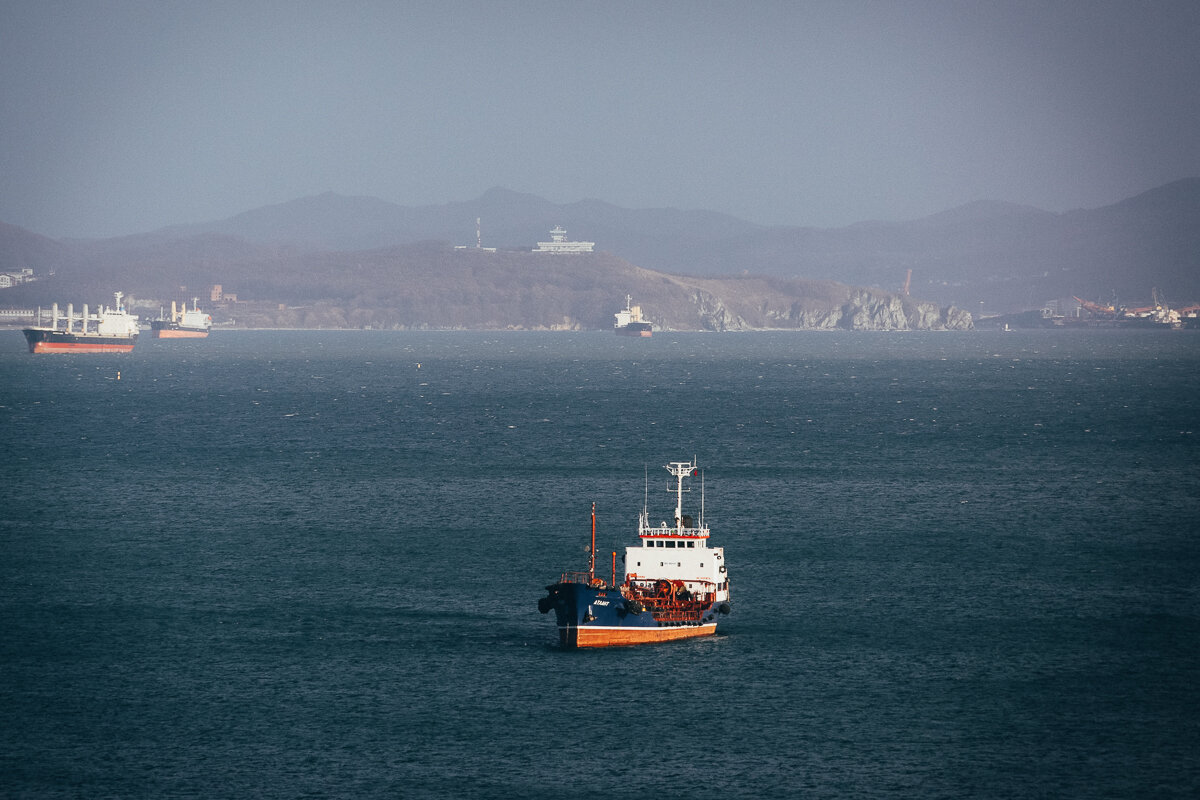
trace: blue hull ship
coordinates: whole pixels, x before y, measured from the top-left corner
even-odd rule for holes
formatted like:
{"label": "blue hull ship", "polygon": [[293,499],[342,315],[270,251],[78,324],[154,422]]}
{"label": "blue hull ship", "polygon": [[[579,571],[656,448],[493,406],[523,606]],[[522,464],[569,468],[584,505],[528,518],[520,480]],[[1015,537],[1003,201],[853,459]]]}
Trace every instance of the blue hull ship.
{"label": "blue hull ship", "polygon": [[539,612],[554,611],[561,645],[567,648],[618,646],[658,642],[715,634],[719,617],[731,611],[729,582],[722,547],[708,547],[709,531],[702,518],[697,525],[682,509],[685,479],[699,475],[694,461],[669,463],[666,467],[675,478],[676,505],[673,525],[650,526],[648,511],[644,507],[639,518],[639,544],[625,548],[625,575],[619,584],[616,580],[616,552],[613,553],[612,578],[607,583],[595,573],[595,508],[592,512],[592,540],[587,571],[563,573],[559,581],[547,587],[547,595],[538,601]]}

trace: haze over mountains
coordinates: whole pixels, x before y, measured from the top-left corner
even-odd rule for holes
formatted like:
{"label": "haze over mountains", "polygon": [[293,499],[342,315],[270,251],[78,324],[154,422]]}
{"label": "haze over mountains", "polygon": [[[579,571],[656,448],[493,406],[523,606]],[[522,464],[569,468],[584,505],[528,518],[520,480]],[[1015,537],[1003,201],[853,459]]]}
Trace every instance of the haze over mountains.
{"label": "haze over mountains", "polygon": [[[248,211],[227,219],[104,240],[53,240],[0,223],[0,272],[31,268],[41,277],[54,270],[56,278],[8,290],[0,304],[55,301],[88,288],[106,293],[112,288],[174,296],[180,288],[220,283],[243,298],[305,303],[319,298],[375,306],[385,294],[395,303],[427,294],[448,265],[469,254],[472,285],[453,283],[486,307],[486,292],[509,296],[494,311],[519,300],[521,286],[534,293],[541,281],[548,293],[583,293],[575,299],[542,299],[582,312],[582,303],[597,302],[600,316],[562,310],[576,325],[611,324],[612,294],[623,300],[623,284],[649,307],[652,283],[683,282],[693,294],[701,281],[722,280],[709,286],[711,297],[741,294],[755,278],[755,297],[768,285],[781,297],[758,300],[770,308],[809,291],[828,294],[810,281],[830,281],[872,289],[879,298],[900,291],[911,268],[911,296],[944,307],[993,312],[1038,308],[1048,301],[1068,296],[1132,303],[1148,298],[1155,287],[1175,306],[1200,300],[1200,178],[1189,177],[1104,208],[1057,213],[1003,203],[976,203],[910,222],[865,222],[842,228],[766,227],[715,212],[668,209],[625,209],[593,199],[559,206],[535,196],[496,188],[473,200],[435,206],[405,207],[375,198],[324,194]],[[549,257],[526,252],[555,225],[565,226],[570,238],[597,242],[595,256]],[[497,254],[454,251],[452,245],[475,245],[476,218],[482,219],[483,246],[500,248]],[[545,265],[561,258],[576,259],[549,271]],[[739,311],[732,314],[752,328],[758,325]],[[629,281],[630,270],[641,270],[639,281]],[[570,286],[572,273],[587,285]]]}

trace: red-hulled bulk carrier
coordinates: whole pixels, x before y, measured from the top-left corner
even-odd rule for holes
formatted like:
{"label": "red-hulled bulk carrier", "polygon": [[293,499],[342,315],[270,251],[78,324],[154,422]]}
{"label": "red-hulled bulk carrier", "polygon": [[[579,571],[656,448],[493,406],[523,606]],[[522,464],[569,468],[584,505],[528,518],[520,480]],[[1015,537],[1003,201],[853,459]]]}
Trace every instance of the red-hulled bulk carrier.
{"label": "red-hulled bulk carrier", "polygon": [[708,547],[709,529],[703,521],[703,499],[699,524],[681,510],[685,479],[698,475],[695,460],[687,462],[672,462],[665,467],[676,480],[671,492],[677,497],[673,525],[664,521],[657,527],[652,526],[645,506],[639,518],[639,544],[625,548],[623,581],[616,583],[616,552],[613,553],[612,580],[607,584],[595,571],[595,508],[592,512],[592,541],[587,572],[565,572],[558,582],[547,587],[548,595],[540,599],[537,606],[542,613],[555,612],[560,642],[566,648],[598,647],[643,644],[715,634],[719,615],[730,613],[730,589],[723,547]]}
{"label": "red-hulled bulk carrier", "polygon": [[68,304],[66,314],[61,316],[57,302],[53,304],[49,317],[49,326],[43,325],[43,310],[38,308],[37,323],[35,327],[23,329],[30,353],[117,352],[130,352],[134,347],[139,331],[137,316],[128,314],[122,303],[123,293],[115,292],[116,308],[101,307],[99,314],[89,315],[88,306],[84,304],[80,315],[76,316],[72,304]]}
{"label": "red-hulled bulk carrier", "polygon": [[179,338],[207,338],[212,324],[212,319],[210,315],[198,309],[198,300],[193,298],[193,309],[188,309],[185,302],[180,309],[172,300],[170,318],[165,318],[160,310],[159,319],[151,321],[151,336],[156,339]]}

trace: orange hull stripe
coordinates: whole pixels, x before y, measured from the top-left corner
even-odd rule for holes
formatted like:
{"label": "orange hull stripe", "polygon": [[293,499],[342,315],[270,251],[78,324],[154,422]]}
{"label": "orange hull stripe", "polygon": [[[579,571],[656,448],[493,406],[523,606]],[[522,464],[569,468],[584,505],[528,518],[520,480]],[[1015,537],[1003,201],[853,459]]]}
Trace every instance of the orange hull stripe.
{"label": "orange hull stripe", "polygon": [[595,647],[618,646],[669,641],[715,634],[716,624],[688,627],[648,628],[595,628],[581,627],[576,629],[576,647]]}
{"label": "orange hull stripe", "polygon": [[89,352],[130,352],[135,348],[133,344],[124,345],[77,343],[59,343],[39,342],[34,345],[33,353]]}
{"label": "orange hull stripe", "polygon": [[152,337],[161,339],[168,338],[204,338],[208,336],[208,331],[189,331],[167,330],[157,330],[152,332]]}

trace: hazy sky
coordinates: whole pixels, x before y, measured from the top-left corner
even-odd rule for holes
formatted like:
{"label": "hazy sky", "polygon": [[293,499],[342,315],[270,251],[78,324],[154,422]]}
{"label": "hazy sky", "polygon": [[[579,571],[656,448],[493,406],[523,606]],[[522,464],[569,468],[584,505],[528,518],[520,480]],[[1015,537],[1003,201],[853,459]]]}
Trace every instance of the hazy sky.
{"label": "hazy sky", "polygon": [[417,206],[473,199],[494,185],[535,194],[559,204],[592,197],[626,207],[710,208],[760,223],[835,226],[871,219],[909,220],[979,199],[1005,200],[1055,211],[1102,206],[1180,178],[1200,175],[1200,1],[1066,0],[755,2],[570,2],[404,2],[212,0],[0,0],[0,220],[52,236],[110,236],[217,218],[330,190]]}

